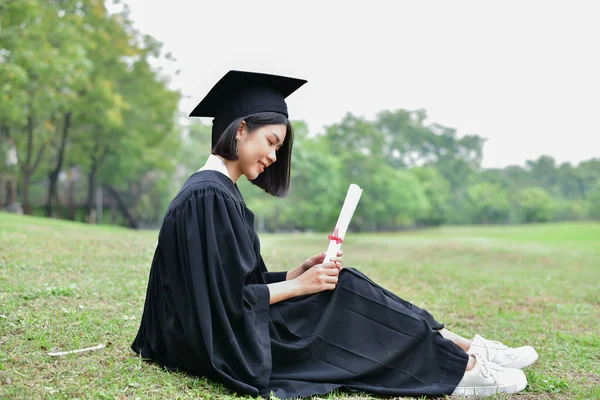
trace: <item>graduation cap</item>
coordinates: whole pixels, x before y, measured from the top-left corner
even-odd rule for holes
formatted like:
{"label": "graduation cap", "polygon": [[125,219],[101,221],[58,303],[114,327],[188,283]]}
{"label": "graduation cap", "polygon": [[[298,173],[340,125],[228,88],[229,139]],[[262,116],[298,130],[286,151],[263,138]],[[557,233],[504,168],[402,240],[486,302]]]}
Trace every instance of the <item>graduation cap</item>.
{"label": "graduation cap", "polygon": [[221,78],[189,115],[191,117],[213,117],[212,138],[212,146],[214,146],[225,129],[235,120],[259,112],[277,112],[289,117],[286,104],[284,99],[308,81],[306,80],[282,76],[259,73],[231,70]]}

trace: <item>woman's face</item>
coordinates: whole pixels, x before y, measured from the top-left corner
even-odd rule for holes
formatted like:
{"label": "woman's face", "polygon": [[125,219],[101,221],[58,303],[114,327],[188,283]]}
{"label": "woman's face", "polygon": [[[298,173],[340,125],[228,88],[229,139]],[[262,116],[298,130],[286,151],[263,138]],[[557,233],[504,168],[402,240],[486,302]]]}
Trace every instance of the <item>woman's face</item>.
{"label": "woman's face", "polygon": [[286,125],[283,124],[279,125],[265,125],[249,133],[245,126],[238,134],[239,141],[238,144],[238,154],[239,166],[243,174],[250,180],[254,180],[267,168],[277,160],[276,153],[284,142],[286,135]]}

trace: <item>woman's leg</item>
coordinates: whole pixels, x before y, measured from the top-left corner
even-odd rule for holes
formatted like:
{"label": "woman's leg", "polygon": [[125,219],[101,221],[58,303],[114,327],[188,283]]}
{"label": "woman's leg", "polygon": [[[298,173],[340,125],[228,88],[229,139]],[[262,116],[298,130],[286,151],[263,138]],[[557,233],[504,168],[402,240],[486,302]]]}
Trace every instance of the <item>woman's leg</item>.
{"label": "woman's leg", "polygon": [[470,371],[475,365],[476,361],[476,358],[470,355],[469,358],[468,363],[466,367],[466,371]]}
{"label": "woman's leg", "polygon": [[[439,330],[440,334],[446,339],[450,340],[457,345],[466,352],[471,345],[472,341],[465,338],[450,331],[445,328]],[[472,369],[475,365],[476,359],[472,356],[470,356],[466,369],[467,372]]]}
{"label": "woman's leg", "polygon": [[439,329],[440,334],[445,338],[452,341],[453,342],[466,352],[467,351],[468,351],[472,343],[472,341],[452,332],[445,328],[444,328],[440,330]]}

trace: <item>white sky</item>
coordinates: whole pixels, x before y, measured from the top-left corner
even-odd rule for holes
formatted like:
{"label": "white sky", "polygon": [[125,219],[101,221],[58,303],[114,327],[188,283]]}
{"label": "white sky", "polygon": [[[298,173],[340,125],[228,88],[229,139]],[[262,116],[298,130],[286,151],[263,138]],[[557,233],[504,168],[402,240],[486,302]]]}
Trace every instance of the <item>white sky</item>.
{"label": "white sky", "polygon": [[322,126],[339,121],[347,111],[370,118],[383,109],[427,109],[430,121],[458,129],[459,134],[477,134],[487,138],[483,163],[485,167],[501,167],[548,154],[560,161],[576,162],[600,156],[600,26],[600,1],[512,1],[365,1],[286,1],[124,0],[130,5],[132,18],[137,28],[163,42],[165,51],[171,51],[177,62],[165,64],[165,72],[182,71],[172,78],[172,86],[181,90],[185,96],[180,106],[187,115],[221,76],[231,69],[280,74],[307,79],[308,83],[288,98],[290,118],[307,120],[312,133],[323,132]]}

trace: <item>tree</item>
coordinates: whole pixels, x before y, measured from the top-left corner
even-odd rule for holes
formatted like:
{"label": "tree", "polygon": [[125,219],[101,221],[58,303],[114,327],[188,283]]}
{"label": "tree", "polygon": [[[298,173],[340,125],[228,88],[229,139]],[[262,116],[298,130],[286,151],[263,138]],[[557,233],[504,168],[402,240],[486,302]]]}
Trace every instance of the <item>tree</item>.
{"label": "tree", "polygon": [[458,138],[456,130],[439,124],[432,124],[429,128],[435,135],[435,140],[432,148],[436,155],[436,161],[431,164],[437,168],[451,184],[453,191],[459,190],[465,187],[468,180],[471,175],[480,171],[481,167],[484,139],[476,135],[468,135]]}
{"label": "tree", "polygon": [[90,59],[94,63],[83,93],[76,107],[75,124],[75,133],[70,141],[70,154],[68,158],[72,164],[80,165],[87,177],[88,182],[85,214],[89,216],[94,204],[95,193],[98,185],[98,174],[112,154],[126,149],[119,144],[131,133],[126,129],[125,114],[133,106],[125,98],[124,83],[131,74],[131,68],[140,53],[131,23],[126,14],[109,15],[104,5],[100,2],[87,12],[85,29],[80,32],[90,50]]}
{"label": "tree", "polygon": [[0,116],[0,123],[16,142],[19,164],[23,179],[22,190],[22,202],[25,213],[31,213],[28,194],[31,177],[39,166],[55,133],[69,131],[70,116],[63,113],[77,95],[78,89],[87,78],[90,66],[82,40],[76,33],[78,27],[83,23],[82,10],[88,3],[82,1],[52,0],[43,2],[35,1],[9,2],[2,6],[2,19],[3,25],[0,34],[1,63],[6,67],[0,78],[0,83],[4,89],[3,104],[10,104]]}
{"label": "tree", "polygon": [[555,208],[554,202],[549,194],[542,187],[529,187],[519,191],[516,197],[516,201],[518,209],[519,221],[523,223],[536,222],[546,222],[552,219]]}
{"label": "tree", "polygon": [[325,135],[328,141],[328,147],[332,154],[338,155],[343,154],[353,154],[367,156],[377,160],[384,160],[387,152],[387,142],[384,133],[373,123],[363,118],[357,117],[348,112],[340,122],[327,127]]}
{"label": "tree", "polygon": [[149,60],[160,57],[162,44],[146,34],[140,46],[140,52],[128,70],[119,81],[119,90],[128,106],[123,115],[123,126],[116,131],[119,135],[109,132],[112,140],[105,140],[103,144],[108,151],[105,163],[99,173],[99,180],[117,199],[120,212],[127,218],[129,226],[137,225],[134,215],[135,208],[142,197],[149,192],[157,190],[162,196],[153,196],[160,204],[155,204],[157,211],[156,217],[162,213],[163,199],[172,193],[159,190],[171,180],[171,174],[175,172],[177,161],[177,153],[180,148],[180,133],[175,121],[180,93],[168,88],[169,81],[153,70]]}
{"label": "tree", "polygon": [[384,142],[387,147],[385,153],[389,164],[393,167],[406,167],[433,166],[439,170],[450,183],[454,191],[464,186],[470,174],[479,171],[481,165],[483,144],[486,140],[476,135],[465,135],[459,138],[455,129],[438,124],[432,124],[426,125],[427,116],[424,110],[411,111],[403,110],[379,112],[374,125],[384,133]]}
{"label": "tree", "polygon": [[528,170],[518,165],[510,165],[503,168],[500,172],[510,191],[515,192],[526,187],[530,186],[535,185],[535,182]]}
{"label": "tree", "polygon": [[205,162],[211,151],[211,140],[212,130],[211,125],[204,125],[199,119],[195,119],[190,122],[181,141],[181,147],[179,152],[178,163],[179,167],[178,176],[178,183],[183,184],[185,179],[198,170]]}
{"label": "tree", "polygon": [[568,162],[560,165],[557,171],[557,186],[559,194],[566,199],[582,199],[582,184],[579,170]]}
{"label": "tree", "polygon": [[295,128],[302,124],[296,121],[294,125],[296,132],[292,157],[292,178],[290,192],[282,206],[282,222],[290,227],[311,230],[327,231],[332,229],[336,221],[348,187],[338,178],[342,173],[343,166],[341,160],[335,157],[319,157],[322,146],[323,138],[308,139],[303,134],[306,130]]}
{"label": "tree", "polygon": [[411,173],[418,179],[424,191],[424,193],[430,206],[429,211],[423,216],[419,218],[419,222],[425,225],[441,225],[447,221],[451,200],[451,189],[450,184],[438,170],[432,167],[421,167],[411,169]]}
{"label": "tree", "polygon": [[554,193],[557,191],[558,177],[556,162],[553,157],[547,155],[543,155],[538,158],[539,159],[526,161],[526,166],[534,182],[540,187],[544,189],[549,193]]}
{"label": "tree", "polygon": [[598,181],[590,191],[588,196],[589,208],[589,215],[592,219],[596,220],[600,220],[600,181]]}
{"label": "tree", "polygon": [[416,221],[421,220],[431,213],[431,205],[425,192],[418,178],[409,171],[394,169],[384,164],[376,169],[371,176],[371,180],[364,186],[368,194],[362,193],[365,198],[363,208],[373,209],[377,211],[373,217],[375,224],[375,230],[393,230],[398,228],[415,226]]}
{"label": "tree", "polygon": [[597,182],[600,181],[600,157],[580,162],[577,168],[578,181],[580,189],[581,197],[585,199],[590,191],[594,188]]}
{"label": "tree", "polygon": [[425,127],[424,123],[427,117],[424,110],[410,111],[401,109],[396,111],[383,111],[378,113],[375,121],[377,128],[383,132],[386,137],[386,149],[385,154],[389,165],[395,168],[408,168],[420,166],[428,163],[436,161],[434,153],[431,144],[435,141],[433,133]]}
{"label": "tree", "polygon": [[508,197],[508,193],[498,184],[484,183],[480,183],[467,188],[468,202],[467,208],[471,217],[471,221],[475,223],[482,223],[486,224],[493,223],[503,223],[508,221],[510,210],[510,203]]}

